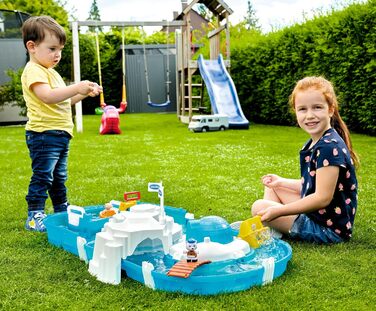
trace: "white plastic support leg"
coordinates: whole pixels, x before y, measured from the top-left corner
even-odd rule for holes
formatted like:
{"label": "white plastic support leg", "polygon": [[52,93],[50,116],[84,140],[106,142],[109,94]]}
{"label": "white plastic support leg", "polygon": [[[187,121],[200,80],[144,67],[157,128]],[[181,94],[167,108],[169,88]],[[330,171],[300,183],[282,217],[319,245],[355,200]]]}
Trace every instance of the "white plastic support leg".
{"label": "white plastic support leg", "polygon": [[154,290],[155,289],[155,285],[154,280],[151,273],[154,269],[154,268],[153,264],[149,262],[143,261],[142,264],[142,271],[144,280],[144,284],[148,287]]}
{"label": "white plastic support leg", "polygon": [[89,263],[89,273],[97,277],[98,280],[103,282],[118,285],[121,280],[121,265],[122,249],[123,247],[121,243],[116,242],[112,236],[106,232],[99,232],[96,236],[93,258]]}
{"label": "white plastic support leg", "polygon": [[112,240],[112,237],[110,236],[105,232],[98,232],[96,235],[95,244],[93,254],[93,256],[89,263],[89,272],[93,275],[97,275],[97,270],[99,266],[100,262],[100,259],[104,249],[105,245],[108,241]]}
{"label": "white plastic support leg", "polygon": [[89,273],[97,277],[98,280],[102,282],[116,285],[120,283],[121,279],[121,244],[111,242],[106,245],[98,261],[96,262],[92,260],[89,263]]}
{"label": "white plastic support leg", "polygon": [[263,284],[261,285],[265,285],[271,283],[273,279],[274,274],[275,262],[274,257],[271,257],[263,259],[262,264],[262,265],[264,268],[263,280]]}
{"label": "white plastic support leg", "polygon": [[77,239],[77,247],[80,260],[86,261],[84,262],[87,263],[88,263],[87,255],[85,250],[85,246],[87,242],[85,238],[78,236]]}
{"label": "white plastic support leg", "polygon": [[103,255],[101,259],[101,263],[99,268],[98,279],[103,282],[116,285],[120,283],[121,279],[121,251],[122,245],[118,243],[114,242],[110,242],[105,245],[105,247]]}

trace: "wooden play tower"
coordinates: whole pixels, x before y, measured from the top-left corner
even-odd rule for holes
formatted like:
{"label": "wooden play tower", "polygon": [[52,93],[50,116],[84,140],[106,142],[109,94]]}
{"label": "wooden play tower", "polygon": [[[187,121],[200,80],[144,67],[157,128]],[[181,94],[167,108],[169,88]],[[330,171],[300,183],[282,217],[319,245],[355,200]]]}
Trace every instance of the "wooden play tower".
{"label": "wooden play tower", "polygon": [[177,32],[176,37],[177,74],[176,77],[177,103],[177,113],[178,117],[182,122],[187,123],[191,120],[194,109],[192,100],[201,99],[202,91],[200,96],[193,96],[193,87],[202,87],[202,84],[196,84],[192,82],[193,75],[198,74],[198,62],[192,59],[193,55],[191,17],[192,9],[195,4],[203,4],[211,11],[215,18],[216,22],[215,28],[207,34],[210,45],[210,59],[213,60],[217,59],[220,53],[221,39],[221,33],[225,30],[226,51],[224,56],[226,67],[230,68],[230,46],[229,15],[234,13],[225,2],[220,0],[192,0],[184,9],[182,13],[184,22],[181,32]]}

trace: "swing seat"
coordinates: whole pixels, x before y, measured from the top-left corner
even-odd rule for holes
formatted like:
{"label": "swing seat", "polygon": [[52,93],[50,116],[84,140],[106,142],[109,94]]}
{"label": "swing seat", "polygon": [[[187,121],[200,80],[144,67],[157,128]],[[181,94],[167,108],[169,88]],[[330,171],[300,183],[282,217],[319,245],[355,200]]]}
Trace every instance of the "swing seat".
{"label": "swing seat", "polygon": [[95,114],[98,115],[102,115],[104,111],[102,107],[96,107],[95,110]]}
{"label": "swing seat", "polygon": [[109,105],[104,108],[104,112],[102,116],[100,129],[100,133],[101,135],[108,134],[120,134],[121,132],[119,125],[120,122],[119,113],[116,107],[112,106]]}
{"label": "swing seat", "polygon": [[122,101],[120,104],[120,107],[116,110],[120,113],[124,113],[126,111],[127,107],[127,102]]}
{"label": "swing seat", "polygon": [[161,107],[165,107],[169,105],[170,105],[171,102],[169,100],[164,103],[159,104],[151,102],[152,101],[148,101],[147,104],[152,107],[157,108]]}

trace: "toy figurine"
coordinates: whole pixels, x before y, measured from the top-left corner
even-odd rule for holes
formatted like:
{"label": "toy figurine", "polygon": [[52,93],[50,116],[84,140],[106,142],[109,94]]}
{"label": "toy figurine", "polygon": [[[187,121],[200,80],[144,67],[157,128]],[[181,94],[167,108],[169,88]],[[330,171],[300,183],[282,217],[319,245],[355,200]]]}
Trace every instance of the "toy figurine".
{"label": "toy figurine", "polygon": [[99,216],[101,217],[99,218],[105,218],[110,217],[116,214],[116,212],[111,203],[106,203],[104,206],[105,209],[104,210],[100,212]]}
{"label": "toy figurine", "polygon": [[186,241],[186,247],[187,251],[183,252],[187,254],[187,262],[197,262],[198,260],[197,255],[198,257],[198,251],[196,251],[197,247],[197,242],[195,239],[191,238]]}

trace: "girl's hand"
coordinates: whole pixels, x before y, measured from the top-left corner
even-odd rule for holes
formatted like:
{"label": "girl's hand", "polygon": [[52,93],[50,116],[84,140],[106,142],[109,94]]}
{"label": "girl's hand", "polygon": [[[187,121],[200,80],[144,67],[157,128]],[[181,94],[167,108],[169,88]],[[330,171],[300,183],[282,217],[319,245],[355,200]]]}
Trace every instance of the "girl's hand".
{"label": "girl's hand", "polygon": [[273,174],[269,174],[265,175],[261,178],[262,182],[263,185],[270,188],[274,188],[279,186],[281,182],[282,178],[280,176]]}
{"label": "girl's hand", "polygon": [[277,205],[273,206],[271,206],[258,212],[258,215],[261,216],[261,221],[264,222],[269,222],[280,216],[280,210],[281,206]]}

